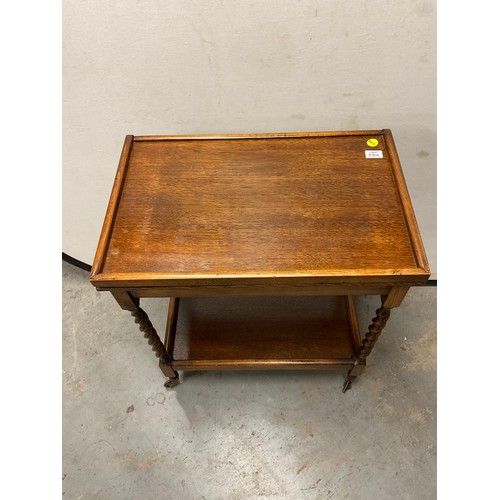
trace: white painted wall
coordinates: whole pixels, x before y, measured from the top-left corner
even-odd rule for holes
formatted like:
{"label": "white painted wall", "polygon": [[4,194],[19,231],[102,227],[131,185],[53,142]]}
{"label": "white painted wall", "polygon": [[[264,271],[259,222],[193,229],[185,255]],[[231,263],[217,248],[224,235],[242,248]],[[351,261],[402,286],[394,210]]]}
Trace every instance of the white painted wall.
{"label": "white painted wall", "polygon": [[188,0],[63,0],[63,252],[91,265],[125,135],[345,130],[392,128],[432,270],[436,273],[436,1],[394,0],[351,0],[347,2],[316,0]]}

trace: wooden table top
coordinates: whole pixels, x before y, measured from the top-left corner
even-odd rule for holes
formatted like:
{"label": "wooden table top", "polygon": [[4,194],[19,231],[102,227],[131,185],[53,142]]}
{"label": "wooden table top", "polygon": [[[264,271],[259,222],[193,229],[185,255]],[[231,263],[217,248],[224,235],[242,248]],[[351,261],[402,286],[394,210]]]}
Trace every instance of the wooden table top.
{"label": "wooden table top", "polygon": [[430,272],[391,132],[386,130],[373,131],[207,136],[127,136],[120,161],[91,274],[91,282],[97,287],[148,286],[227,280],[238,283],[266,279],[312,282],[316,280],[347,281],[388,281],[421,282],[428,279]]}

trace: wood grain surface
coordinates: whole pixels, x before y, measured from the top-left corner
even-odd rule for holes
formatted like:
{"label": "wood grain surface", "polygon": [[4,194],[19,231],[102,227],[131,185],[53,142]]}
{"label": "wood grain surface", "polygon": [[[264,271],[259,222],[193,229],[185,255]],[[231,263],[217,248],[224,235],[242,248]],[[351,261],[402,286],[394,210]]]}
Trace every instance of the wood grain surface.
{"label": "wood grain surface", "polygon": [[[345,282],[350,280],[413,283],[426,280],[430,273],[392,136],[388,130],[372,131],[228,136],[136,137],[126,142],[91,276],[94,285],[101,288],[120,286],[167,286],[198,281],[214,284],[226,279],[235,284],[261,279],[284,283]],[[384,158],[365,158],[365,150],[381,150]],[[379,144],[374,148],[366,145],[369,138],[376,138]]]}
{"label": "wood grain surface", "polygon": [[174,369],[253,368],[310,368],[329,365],[352,364],[355,353],[355,338],[359,338],[359,333],[351,329],[358,326],[350,323],[351,319],[347,311],[352,305],[349,298],[339,297],[213,297],[181,298],[179,302],[175,331],[171,331],[174,323],[167,320],[167,345],[173,346]]}

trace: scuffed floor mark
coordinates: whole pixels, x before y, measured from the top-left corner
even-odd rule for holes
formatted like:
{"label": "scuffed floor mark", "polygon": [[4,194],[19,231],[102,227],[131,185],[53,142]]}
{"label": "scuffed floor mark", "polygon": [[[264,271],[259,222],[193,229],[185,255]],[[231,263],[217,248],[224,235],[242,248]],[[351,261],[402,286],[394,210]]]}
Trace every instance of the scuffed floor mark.
{"label": "scuffed floor mark", "polygon": [[411,421],[419,425],[423,425],[427,423],[429,417],[432,413],[431,410],[427,409],[410,409],[409,412],[409,417]]}
{"label": "scuffed floor mark", "polygon": [[66,381],[65,386],[65,390],[66,396],[82,396],[86,389],[86,384],[85,379],[81,378],[73,381]]}
{"label": "scuffed floor mark", "polygon": [[301,488],[301,492],[302,491],[312,490],[317,488],[317,486],[321,480],[321,478],[320,477],[314,484],[310,486],[305,488]]}
{"label": "scuffed floor mark", "polygon": [[162,393],[157,393],[155,397],[155,401],[159,404],[164,404],[165,400],[166,400],[166,396]]}
{"label": "scuffed floor mark", "polygon": [[275,412],[272,415],[270,419],[270,421],[274,424],[278,425],[282,424],[286,422],[286,418],[284,414],[284,412],[280,411],[279,413]]}
{"label": "scuffed floor mark", "polygon": [[392,416],[396,413],[396,410],[386,399],[382,398],[379,402],[376,407],[376,410],[377,414],[382,415],[380,414]]}
{"label": "scuffed floor mark", "polygon": [[316,428],[316,422],[309,420],[307,421],[306,421],[300,432],[301,436],[301,437],[305,437],[309,436],[310,437],[314,437],[314,433]]}
{"label": "scuffed floor mark", "polygon": [[309,464],[308,462],[305,462],[297,471],[296,473],[297,475],[301,473],[304,469],[306,469]]}
{"label": "scuffed floor mark", "polygon": [[414,344],[409,347],[408,351],[411,355],[411,359],[407,364],[407,369],[414,372],[419,370],[428,371],[435,370],[436,364],[436,346],[435,329],[429,328],[421,338]]}
{"label": "scuffed floor mark", "polygon": [[126,453],[119,454],[118,457],[120,460],[122,462],[132,470],[144,470],[149,468],[153,466],[158,462],[164,458],[164,455],[158,451],[156,453],[148,454],[139,454],[131,450]]}

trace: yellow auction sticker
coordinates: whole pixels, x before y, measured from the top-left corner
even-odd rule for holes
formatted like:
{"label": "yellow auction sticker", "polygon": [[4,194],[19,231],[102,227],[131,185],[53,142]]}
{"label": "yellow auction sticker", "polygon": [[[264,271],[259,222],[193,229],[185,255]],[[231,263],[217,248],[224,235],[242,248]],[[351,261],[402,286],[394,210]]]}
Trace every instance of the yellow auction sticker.
{"label": "yellow auction sticker", "polygon": [[375,138],[371,138],[367,140],[367,145],[371,147],[374,147],[378,145],[379,143],[379,141]]}

